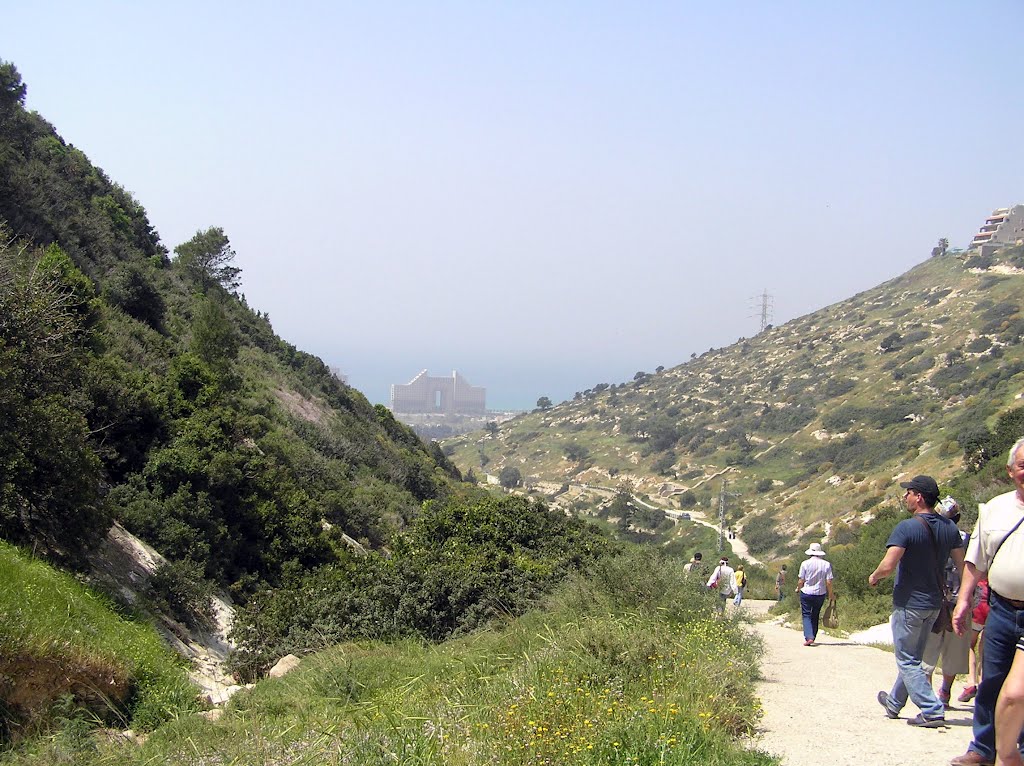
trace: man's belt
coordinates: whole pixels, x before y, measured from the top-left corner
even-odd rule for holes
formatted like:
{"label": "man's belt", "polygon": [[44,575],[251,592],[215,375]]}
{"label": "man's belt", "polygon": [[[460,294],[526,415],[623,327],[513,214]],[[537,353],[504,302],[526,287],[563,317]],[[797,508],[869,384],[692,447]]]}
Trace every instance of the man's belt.
{"label": "man's belt", "polygon": [[1004,602],[1015,609],[1020,610],[1024,610],[1024,600],[1016,600],[1007,598],[992,590],[991,593]]}

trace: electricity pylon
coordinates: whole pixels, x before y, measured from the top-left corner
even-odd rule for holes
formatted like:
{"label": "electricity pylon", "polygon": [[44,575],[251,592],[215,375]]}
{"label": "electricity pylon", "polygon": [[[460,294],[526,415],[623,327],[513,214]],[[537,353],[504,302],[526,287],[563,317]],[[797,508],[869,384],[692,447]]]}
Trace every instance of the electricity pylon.
{"label": "electricity pylon", "polygon": [[731,496],[736,497],[738,493],[727,493],[726,489],[727,485],[727,480],[723,477],[719,499],[719,519],[720,523],[719,550],[722,553],[725,549],[726,508],[726,497]]}
{"label": "electricity pylon", "polygon": [[759,301],[760,305],[760,327],[759,332],[763,332],[772,321],[773,317],[773,297],[764,289],[761,295],[752,298],[753,301]]}

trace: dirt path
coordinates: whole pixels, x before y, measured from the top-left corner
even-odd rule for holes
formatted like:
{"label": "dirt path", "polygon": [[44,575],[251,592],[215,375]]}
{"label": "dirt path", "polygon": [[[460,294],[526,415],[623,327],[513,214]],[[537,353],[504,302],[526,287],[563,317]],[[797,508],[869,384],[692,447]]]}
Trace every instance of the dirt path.
{"label": "dirt path", "polygon": [[[900,719],[888,720],[876,700],[877,691],[890,688],[897,674],[892,653],[819,633],[819,645],[804,647],[801,631],[769,622],[761,622],[755,627],[764,638],[767,650],[763,663],[764,680],[757,685],[763,708],[762,733],[754,745],[781,757],[785,766],[940,766],[965,751],[971,739],[973,704],[956,703],[946,712],[947,728],[932,730],[907,726],[906,719],[919,711],[909,702]],[[772,602],[744,602],[752,612],[765,611]],[[964,686],[960,677],[954,685],[954,698]]]}
{"label": "dirt path", "polygon": [[[734,553],[749,562],[756,565],[763,565],[761,561],[751,554],[745,542],[741,538],[737,533],[735,536],[727,540]],[[691,509],[689,512],[693,522],[711,528],[717,532],[721,529],[719,524],[710,522],[706,518],[705,512]],[[672,513],[665,511],[671,515],[679,516],[680,511],[676,511]]]}

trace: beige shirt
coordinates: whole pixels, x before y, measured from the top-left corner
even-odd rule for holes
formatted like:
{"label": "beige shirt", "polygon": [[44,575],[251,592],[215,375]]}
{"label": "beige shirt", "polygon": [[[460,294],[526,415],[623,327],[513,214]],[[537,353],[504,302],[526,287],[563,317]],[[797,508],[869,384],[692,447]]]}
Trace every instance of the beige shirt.
{"label": "beige shirt", "polygon": [[1024,600],[1024,523],[1015,531],[1000,548],[994,562],[992,556],[999,544],[1024,514],[1024,505],[1015,490],[998,496],[979,506],[979,518],[967,548],[965,560],[975,565],[979,572],[988,572],[989,587],[1000,595],[1013,600]]}
{"label": "beige shirt", "polygon": [[726,564],[721,564],[716,567],[708,581],[706,586],[711,587],[716,582],[720,595],[728,597],[736,594],[737,587],[734,570]]}

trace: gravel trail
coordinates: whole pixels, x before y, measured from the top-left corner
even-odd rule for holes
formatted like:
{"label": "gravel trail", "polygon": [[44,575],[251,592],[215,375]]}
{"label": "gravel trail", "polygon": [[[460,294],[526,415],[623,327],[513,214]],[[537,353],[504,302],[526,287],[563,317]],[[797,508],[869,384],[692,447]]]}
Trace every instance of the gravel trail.
{"label": "gravel trail", "polygon": [[[755,628],[764,638],[767,650],[763,662],[764,680],[757,685],[764,712],[760,735],[752,744],[782,758],[787,766],[940,766],[965,751],[971,739],[973,703],[956,703],[955,699],[965,685],[959,676],[953,688],[953,708],[946,711],[947,727],[940,729],[920,729],[908,726],[905,720],[919,711],[910,701],[898,720],[887,719],[876,699],[877,691],[890,689],[897,673],[891,652],[820,633],[817,645],[805,648],[801,631],[772,622],[759,622]],[[772,602],[744,602],[751,612],[764,612]]]}

